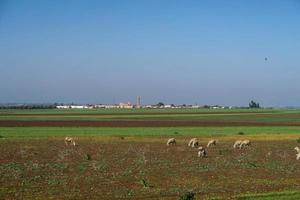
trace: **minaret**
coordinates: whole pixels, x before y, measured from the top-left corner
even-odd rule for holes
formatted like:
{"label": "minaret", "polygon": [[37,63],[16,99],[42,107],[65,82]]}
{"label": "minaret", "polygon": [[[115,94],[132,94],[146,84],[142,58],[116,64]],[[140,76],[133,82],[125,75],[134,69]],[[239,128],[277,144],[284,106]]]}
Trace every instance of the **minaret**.
{"label": "minaret", "polygon": [[141,108],[141,96],[137,96],[136,108]]}

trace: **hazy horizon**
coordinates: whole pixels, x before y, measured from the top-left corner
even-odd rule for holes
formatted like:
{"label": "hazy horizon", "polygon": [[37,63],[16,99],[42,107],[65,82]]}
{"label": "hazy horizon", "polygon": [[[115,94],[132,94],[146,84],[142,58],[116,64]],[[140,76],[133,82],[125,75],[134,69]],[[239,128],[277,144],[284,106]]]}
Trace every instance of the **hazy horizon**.
{"label": "hazy horizon", "polygon": [[[121,103],[131,103],[132,105],[136,105],[136,101],[132,100],[134,101],[106,102],[73,102],[75,101],[67,102],[8,102],[0,103],[0,105],[19,105],[17,104],[24,105],[52,105],[56,104],[61,105],[118,105]],[[145,106],[148,105],[155,105],[159,103],[163,103],[165,105],[169,105],[173,104],[176,106],[186,105],[188,106],[192,105],[193,107],[194,105],[201,106],[226,106],[231,107],[229,106],[236,107],[249,107],[249,105],[250,101],[243,104],[238,105],[230,104],[214,104],[206,103],[202,104],[194,103],[178,103],[158,101],[158,102],[147,103],[141,102],[141,105]],[[263,105],[259,102],[258,101],[254,101],[255,103],[259,103],[260,104],[260,108],[300,108],[300,106],[287,105],[281,106],[277,106]]]}
{"label": "hazy horizon", "polygon": [[136,96],[141,95],[143,104],[154,104],[158,102],[181,104],[210,104],[245,106],[253,99],[263,106],[300,106],[299,54],[300,50],[300,2],[296,0],[252,1],[231,0],[227,1],[216,0],[210,1],[148,1],[144,0],[120,1],[76,1],[0,0],[0,103],[18,102],[29,103],[71,102],[78,103],[104,103],[135,102]]}

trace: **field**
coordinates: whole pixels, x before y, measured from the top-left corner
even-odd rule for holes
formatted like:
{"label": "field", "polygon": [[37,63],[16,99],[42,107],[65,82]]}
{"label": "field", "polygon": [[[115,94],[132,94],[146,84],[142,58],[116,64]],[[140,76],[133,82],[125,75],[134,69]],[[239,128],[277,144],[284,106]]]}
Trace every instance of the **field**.
{"label": "field", "polygon": [[103,109],[95,109],[93,110],[9,110],[0,110],[0,126],[6,125],[7,126],[21,126],[34,126],[47,124],[43,126],[48,126],[52,123],[59,123],[54,125],[67,126],[76,126],[76,123],[82,126],[126,126],[135,127],[139,126],[143,127],[147,126],[160,127],[164,126],[168,127],[179,126],[240,126],[238,125],[247,126],[300,126],[300,110],[287,110],[265,109],[261,110],[237,109],[220,110],[198,109],[145,109],[138,110]]}
{"label": "field", "polygon": [[[178,199],[188,192],[194,193],[197,199],[300,199],[300,162],[296,160],[294,147],[300,145],[297,141],[300,136],[300,110],[282,110],[278,109],[244,110],[174,109],[162,110],[96,110],[0,110],[0,179],[0,199]],[[201,145],[205,145],[210,138],[218,139],[218,145],[208,149],[208,158],[197,158],[197,149],[188,147],[187,143],[191,137],[198,137]],[[232,148],[233,142],[238,139],[249,139],[253,142],[250,147],[240,150]],[[64,136],[70,136],[76,138],[77,146],[65,146],[64,141]],[[169,137],[175,137],[178,145],[167,147],[165,143]]]}

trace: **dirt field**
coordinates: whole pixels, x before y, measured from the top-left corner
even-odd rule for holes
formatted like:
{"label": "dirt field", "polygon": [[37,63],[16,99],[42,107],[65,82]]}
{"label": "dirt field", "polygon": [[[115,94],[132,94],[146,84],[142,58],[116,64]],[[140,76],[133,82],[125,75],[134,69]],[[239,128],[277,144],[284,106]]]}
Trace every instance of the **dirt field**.
{"label": "dirt field", "polygon": [[185,192],[192,191],[197,193],[197,199],[216,197],[229,198],[237,195],[249,193],[261,193],[274,191],[295,190],[300,190],[300,162],[295,160],[295,154],[293,147],[298,143],[289,141],[276,141],[270,142],[254,141],[252,146],[244,150],[233,150],[231,141],[220,141],[218,145],[208,150],[208,157],[201,159],[197,157],[197,150],[187,147],[188,138],[179,139],[177,146],[169,147],[165,145],[166,138],[159,137],[140,140],[136,138],[125,138],[121,137],[108,140],[93,138],[79,138],[77,147],[66,147],[62,138],[49,140],[45,139],[10,140],[0,139],[0,199],[130,199],[176,199]]}
{"label": "dirt field", "polygon": [[127,121],[129,120],[99,121],[39,121],[5,120],[0,120],[0,127],[224,127],[247,126],[300,126],[300,122],[239,122],[217,121],[179,121],[173,120],[165,121],[167,120],[161,121],[153,120],[149,121],[143,120],[133,120]]}

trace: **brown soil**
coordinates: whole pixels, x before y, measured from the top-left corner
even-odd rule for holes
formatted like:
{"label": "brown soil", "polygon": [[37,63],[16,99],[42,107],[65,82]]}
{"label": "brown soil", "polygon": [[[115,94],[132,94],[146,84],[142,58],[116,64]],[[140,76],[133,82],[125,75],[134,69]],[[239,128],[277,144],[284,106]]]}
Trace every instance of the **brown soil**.
{"label": "brown soil", "polygon": [[221,121],[197,121],[169,120],[165,120],[161,121],[155,120],[148,121],[144,120],[124,120],[102,121],[52,121],[33,121],[11,120],[0,120],[0,127],[223,127],[246,126],[300,126],[300,122],[247,122],[243,121],[239,122]]}
{"label": "brown soil", "polygon": [[[105,141],[98,141],[91,139],[77,139],[78,147],[65,146],[63,139],[41,140],[0,140],[0,190],[0,199],[157,199],[161,198],[168,199],[176,199],[185,192],[192,191],[197,194],[197,199],[212,197],[231,198],[237,195],[248,193],[257,193],[298,190],[300,189],[300,162],[295,160],[295,153],[293,148],[297,143],[288,141],[254,142],[251,147],[243,150],[234,150],[231,142],[219,142],[218,145],[209,149],[207,158],[197,158],[197,149],[187,147],[187,138],[179,139],[177,145],[169,147],[165,146],[166,138],[161,138],[161,142],[132,140],[126,137]],[[200,141],[203,145],[208,141]]]}

